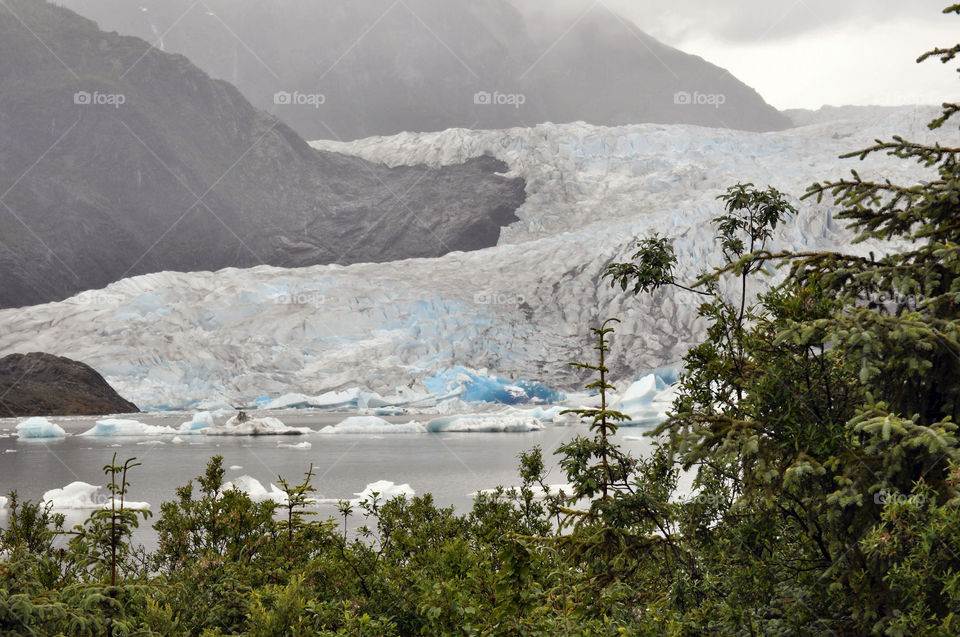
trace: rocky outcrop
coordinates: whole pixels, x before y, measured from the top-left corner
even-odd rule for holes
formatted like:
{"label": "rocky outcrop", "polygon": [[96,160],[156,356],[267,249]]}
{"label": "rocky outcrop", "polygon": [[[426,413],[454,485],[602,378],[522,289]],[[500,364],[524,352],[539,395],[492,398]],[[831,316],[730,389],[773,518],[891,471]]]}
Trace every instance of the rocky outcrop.
{"label": "rocky outcrop", "polygon": [[137,406],[121,397],[104,379],[97,371],[85,364],[70,359],[41,353],[9,355],[0,359],[0,417],[106,415],[139,412]]}

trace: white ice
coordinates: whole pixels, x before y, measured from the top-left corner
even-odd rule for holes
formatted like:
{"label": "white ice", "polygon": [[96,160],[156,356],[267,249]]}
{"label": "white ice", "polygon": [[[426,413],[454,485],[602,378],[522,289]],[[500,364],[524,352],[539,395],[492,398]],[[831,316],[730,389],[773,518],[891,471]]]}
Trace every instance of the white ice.
{"label": "white ice", "polygon": [[287,503],[287,497],[285,492],[271,483],[269,491],[256,479],[248,475],[242,475],[234,480],[223,484],[221,491],[227,491],[234,489],[246,493],[250,499],[256,502],[272,501],[278,504],[282,505]]}
{"label": "white ice", "polygon": [[281,442],[277,444],[277,448],[297,449],[302,450],[308,450],[312,448],[312,444],[309,442],[304,441],[304,442],[294,444],[286,443]]}
{"label": "white ice", "polygon": [[371,416],[359,416],[348,418],[337,424],[323,428],[319,433],[324,434],[397,434],[426,433],[426,428],[422,424],[415,422],[400,424],[394,424],[382,418]]}
{"label": "white ice", "polygon": [[364,501],[372,502],[375,492],[378,503],[384,503],[397,497],[404,496],[411,498],[415,496],[415,491],[411,488],[409,484],[396,484],[390,481],[380,480],[369,484],[361,492],[355,493],[355,498],[350,501],[355,507]]}
{"label": "white ice", "polygon": [[[113,503],[110,494],[105,487],[92,485],[81,481],[75,481],[61,488],[46,491],[41,500],[52,504],[54,509],[86,510],[93,509],[110,509]],[[127,509],[150,509],[150,504],[146,502],[124,501],[123,506]],[[120,506],[119,499],[116,504]]]}
{"label": "white ice", "polygon": [[25,439],[62,438],[66,436],[65,430],[60,426],[42,417],[34,417],[26,420],[16,426],[16,434],[19,438]]}
{"label": "white ice", "polygon": [[143,436],[175,434],[175,430],[170,427],[145,424],[135,420],[110,418],[97,421],[94,427],[80,434],[82,436],[108,437],[131,436]]}
{"label": "white ice", "polygon": [[519,413],[500,412],[502,413],[471,414],[443,417],[433,419],[427,423],[426,428],[428,432],[523,432],[538,431],[544,428],[543,423],[536,418]]}

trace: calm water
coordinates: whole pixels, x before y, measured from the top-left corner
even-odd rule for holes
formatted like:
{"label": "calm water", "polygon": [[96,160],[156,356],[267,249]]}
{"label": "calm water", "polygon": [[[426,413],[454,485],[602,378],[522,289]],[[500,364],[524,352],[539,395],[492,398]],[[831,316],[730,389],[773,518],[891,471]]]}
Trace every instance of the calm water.
{"label": "calm water", "polygon": [[[566,482],[551,452],[564,441],[588,432],[586,425],[548,426],[543,431],[524,433],[451,433],[372,435],[325,435],[258,437],[183,436],[184,444],[171,444],[171,436],[99,438],[71,436],[56,440],[20,440],[14,437],[0,438],[0,494],[16,489],[23,499],[38,499],[47,491],[77,481],[105,485],[102,469],[116,451],[119,463],[134,455],[143,464],[129,473],[130,500],[150,502],[155,515],[159,513],[160,503],[174,498],[176,489],[202,473],[210,456],[223,455],[225,468],[236,466],[243,468],[225,470],[226,481],[248,474],[268,487],[280,475],[295,484],[313,462],[319,499],[349,499],[377,479],[409,484],[418,494],[432,493],[439,504],[455,506],[460,513],[468,511],[472,502],[470,494],[478,490],[517,483],[518,454],[539,444],[544,450],[551,484]],[[339,422],[347,415],[311,412],[273,413],[288,425],[318,428]],[[619,433],[624,448],[639,457],[651,444],[649,440],[633,440],[646,430],[625,428]],[[144,423],[176,427],[191,417],[181,414],[139,414],[132,417]],[[50,418],[73,435],[91,428],[97,418]],[[154,539],[150,519],[137,537],[148,546]],[[277,443],[295,443],[310,441],[311,450],[279,448]],[[336,517],[336,505],[320,505],[317,510],[321,517]],[[71,524],[81,521],[89,512],[63,511]],[[0,420],[0,433],[11,434],[18,420]],[[5,513],[0,511],[0,525],[5,521]]]}

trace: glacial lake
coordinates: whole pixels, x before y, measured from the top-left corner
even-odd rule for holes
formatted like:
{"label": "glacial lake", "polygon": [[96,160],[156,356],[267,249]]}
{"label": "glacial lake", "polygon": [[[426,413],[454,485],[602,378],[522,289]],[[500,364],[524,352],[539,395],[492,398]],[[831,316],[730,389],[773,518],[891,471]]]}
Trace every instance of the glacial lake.
{"label": "glacial lake", "polygon": [[[135,456],[141,464],[127,476],[131,485],[128,500],[149,502],[156,517],[162,502],[174,499],[176,488],[201,475],[208,460],[215,455],[224,456],[225,481],[248,474],[268,488],[281,475],[293,484],[299,481],[312,462],[318,498],[329,500],[352,499],[369,484],[381,480],[410,485],[417,495],[432,493],[438,505],[454,505],[459,513],[469,512],[475,491],[517,484],[518,454],[540,444],[549,470],[548,483],[566,483],[552,452],[561,444],[579,434],[590,435],[587,424],[557,425],[547,423],[542,431],[515,433],[444,433],[363,435],[355,434],[239,437],[219,436],[183,436],[180,444],[171,443],[173,435],[99,438],[75,435],[92,428],[99,417],[49,418],[68,432],[66,438],[21,440],[15,436],[15,427],[23,419],[0,419],[0,462],[0,495],[17,489],[21,499],[38,500],[47,491],[78,481],[100,486],[107,483],[102,469],[116,452],[118,463]],[[288,425],[316,429],[340,422],[351,414],[304,410],[254,414],[275,416]],[[639,458],[649,450],[653,441],[643,436],[649,427],[622,428],[617,436],[624,449]],[[128,416],[146,424],[175,427],[191,419],[191,414],[161,413]],[[155,540],[151,516],[138,532],[135,538],[149,547]],[[319,518],[338,517],[335,503],[316,505]],[[82,521],[90,511],[58,510],[67,515],[69,525]],[[277,445],[310,442],[311,449],[296,449]],[[0,509],[0,525],[5,524],[8,511]],[[412,418],[390,418],[391,422],[402,423]],[[351,527],[364,523],[355,514]]]}

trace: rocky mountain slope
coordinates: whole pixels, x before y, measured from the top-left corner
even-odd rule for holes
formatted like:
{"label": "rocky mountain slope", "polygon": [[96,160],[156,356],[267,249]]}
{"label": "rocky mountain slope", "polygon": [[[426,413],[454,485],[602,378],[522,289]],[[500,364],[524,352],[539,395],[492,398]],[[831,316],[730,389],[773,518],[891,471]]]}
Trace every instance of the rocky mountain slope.
{"label": "rocky mountain slope", "polygon": [[[525,16],[508,0],[367,0],[347,3],[337,0],[140,0],[63,0],[64,4],[99,22],[103,28],[142,37],[166,51],[182,53],[212,75],[234,83],[256,106],[273,111],[307,139],[348,139],[413,131],[436,131],[453,127],[500,128],[582,120],[592,124],[681,123],[760,131],[787,128],[791,122],[726,70],[657,41],[601,3],[584,3],[584,13],[550,21]],[[302,94],[301,103],[276,103],[276,93]]]}
{"label": "rocky mountain slope", "polygon": [[140,39],[105,33],[73,12],[36,0],[7,0],[0,9],[0,308],[57,300],[129,276],[166,270],[195,271],[267,264],[288,267],[330,263],[380,262],[411,257],[426,257],[495,245],[502,225],[515,221],[514,211],[525,199],[523,180],[499,176],[505,165],[491,157],[479,157],[447,169],[413,166],[392,169],[360,159],[313,150],[283,122],[255,108],[231,85],[210,78],[183,57],[157,51]]}
{"label": "rocky mountain slope", "polygon": [[0,413],[2,417],[80,415],[107,415],[139,412],[137,406],[122,398],[104,379],[97,371],[85,364],[65,358],[42,353],[31,353],[26,355],[14,354],[0,358]]}

